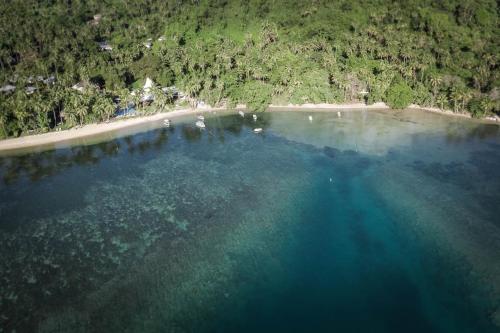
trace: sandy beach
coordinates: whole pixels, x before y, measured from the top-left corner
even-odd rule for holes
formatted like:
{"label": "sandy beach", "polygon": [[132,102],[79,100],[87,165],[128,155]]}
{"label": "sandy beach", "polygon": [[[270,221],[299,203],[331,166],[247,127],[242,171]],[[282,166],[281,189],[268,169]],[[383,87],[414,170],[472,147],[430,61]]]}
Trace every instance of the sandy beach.
{"label": "sandy beach", "polygon": [[[166,119],[172,119],[188,115],[199,114],[208,112],[229,110],[224,107],[203,107],[205,108],[187,109],[181,109],[145,116],[141,116],[125,118],[118,118],[106,123],[90,124],[66,130],[50,132],[42,134],[30,135],[2,140],[0,142],[0,152],[4,153],[16,150],[57,144],[72,141],[76,139],[91,137],[110,132],[113,132],[143,124],[150,123]],[[363,103],[337,104],[307,104],[297,105],[293,104],[283,105],[270,105],[268,111],[317,111],[362,110],[379,110],[390,109],[385,103],[379,102],[371,105],[367,105]],[[467,114],[461,114],[435,108],[421,107],[417,105],[410,105],[407,109],[417,109],[447,115],[469,118],[472,118]],[[246,105],[237,105],[235,110],[246,110]]]}
{"label": "sandy beach", "polygon": [[6,139],[0,141],[0,151],[7,151],[19,149],[58,143],[72,140],[78,138],[83,138],[98,135],[103,133],[115,131],[142,124],[156,121],[168,118],[169,119],[181,116],[193,114],[197,114],[210,111],[223,110],[223,108],[206,108],[202,109],[182,109],[145,116],[122,118],[118,118],[106,123],[90,124],[66,130],[50,132],[41,134],[24,136],[16,138]]}
{"label": "sandy beach", "polygon": [[269,107],[269,111],[279,111],[290,110],[294,111],[303,110],[321,110],[319,111],[328,110],[334,110],[332,111],[341,110],[355,110],[378,109],[376,110],[385,109],[389,109],[391,108],[382,102],[378,102],[371,105],[367,105],[363,103],[337,104],[327,104],[329,103],[313,104],[311,103],[299,104],[276,105],[270,104]]}

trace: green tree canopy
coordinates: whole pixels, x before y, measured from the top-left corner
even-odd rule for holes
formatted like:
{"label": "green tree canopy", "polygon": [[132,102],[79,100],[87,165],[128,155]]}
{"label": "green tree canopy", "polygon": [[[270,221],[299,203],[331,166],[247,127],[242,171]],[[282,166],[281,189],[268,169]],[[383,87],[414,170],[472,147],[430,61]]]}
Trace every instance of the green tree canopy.
{"label": "green tree canopy", "polygon": [[410,105],[413,101],[413,92],[411,88],[404,82],[394,82],[388,89],[386,98],[386,102],[391,108],[396,109],[403,109]]}

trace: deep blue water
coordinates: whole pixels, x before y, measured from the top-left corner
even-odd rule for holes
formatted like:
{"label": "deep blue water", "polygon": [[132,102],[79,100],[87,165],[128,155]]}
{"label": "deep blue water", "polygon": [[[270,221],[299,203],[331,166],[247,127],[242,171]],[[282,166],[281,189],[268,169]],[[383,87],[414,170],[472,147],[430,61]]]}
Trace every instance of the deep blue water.
{"label": "deep blue water", "polygon": [[[0,158],[0,245],[0,332],[189,332],[499,332],[500,319],[500,127],[424,113],[406,112],[343,112],[340,118],[334,113],[313,113],[314,121],[308,122],[306,113],[261,113],[257,122],[235,115],[206,117],[207,130],[194,128],[194,117],[175,121],[173,128],[159,128],[94,144]],[[260,135],[252,132],[256,126],[265,129]]]}

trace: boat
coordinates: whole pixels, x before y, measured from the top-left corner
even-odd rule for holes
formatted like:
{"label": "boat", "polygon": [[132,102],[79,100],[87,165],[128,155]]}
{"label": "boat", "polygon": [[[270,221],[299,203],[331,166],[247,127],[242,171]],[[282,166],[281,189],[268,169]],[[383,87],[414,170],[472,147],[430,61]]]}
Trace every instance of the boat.
{"label": "boat", "polygon": [[205,125],[203,121],[200,120],[195,123],[195,125],[199,128],[203,128],[201,129],[205,128]]}
{"label": "boat", "polygon": [[339,110],[337,113],[338,118],[341,118],[341,113]]}
{"label": "boat", "polygon": [[254,114],[253,116],[253,120],[256,121],[257,119],[257,115]]}
{"label": "boat", "polygon": [[170,120],[168,119],[164,119],[164,125],[167,127],[171,126],[170,125]]}
{"label": "boat", "polygon": [[256,128],[252,131],[254,131],[254,133],[261,133],[262,132],[262,128]]}
{"label": "boat", "polygon": [[313,118],[310,114],[308,118],[311,123],[313,120]]}
{"label": "boat", "polygon": [[238,111],[239,115],[242,117],[246,116],[245,115],[243,111]]}
{"label": "boat", "polygon": [[204,119],[205,119],[203,115],[200,115],[196,118],[202,121],[204,121]]}

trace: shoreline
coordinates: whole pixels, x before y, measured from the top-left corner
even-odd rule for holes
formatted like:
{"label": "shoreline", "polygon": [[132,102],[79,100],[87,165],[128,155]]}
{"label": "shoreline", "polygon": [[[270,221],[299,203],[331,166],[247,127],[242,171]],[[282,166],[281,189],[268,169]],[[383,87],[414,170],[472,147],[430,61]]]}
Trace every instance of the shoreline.
{"label": "shoreline", "polygon": [[270,104],[268,108],[270,112],[271,111],[283,111],[290,110],[294,111],[307,110],[321,110],[319,111],[330,110],[334,111],[341,110],[363,110],[376,109],[374,110],[391,109],[383,102],[378,102],[371,105],[367,105],[363,103],[334,104],[323,103],[317,104],[308,103],[302,104],[298,104],[276,105]]}
{"label": "shoreline", "polygon": [[[139,125],[167,119],[172,119],[184,116],[192,115],[211,112],[232,110],[225,107],[205,107],[201,108],[192,108],[180,109],[148,115],[125,118],[116,118],[109,122],[83,125],[83,126],[60,131],[54,131],[41,134],[29,135],[16,138],[11,138],[0,140],[0,152],[4,154],[18,150],[54,145],[72,141],[76,139],[82,139],[120,130]],[[371,105],[367,105],[363,103],[337,104],[329,104],[325,103],[317,104],[313,104],[309,103],[300,105],[293,104],[283,105],[269,105],[268,111],[317,111],[321,112],[328,111],[353,110],[351,111],[366,110],[390,110],[389,106],[382,102],[378,102]],[[445,115],[473,119],[469,114],[457,113],[447,110],[441,110],[437,108],[423,107],[412,104],[406,109],[419,110]],[[233,110],[247,110],[246,106],[239,104]],[[493,119],[483,118],[479,120],[491,123],[499,123]]]}
{"label": "shoreline", "polygon": [[58,144],[77,139],[81,139],[107,133],[121,130],[127,128],[156,121],[190,115],[213,111],[225,110],[225,108],[207,108],[203,109],[180,109],[167,112],[155,113],[157,114],[131,117],[116,118],[108,122],[83,125],[84,126],[58,131],[53,131],[45,133],[25,136],[0,140],[0,152],[4,152],[3,153],[25,148],[32,148]]}
{"label": "shoreline", "polygon": [[[452,116],[465,118],[472,119],[473,117],[468,113],[462,113],[454,112],[450,110],[445,110],[437,108],[431,107],[424,107],[414,104],[412,104],[407,107],[407,109],[417,110],[421,110],[425,111],[439,114]],[[478,118],[478,120],[481,120],[492,121],[488,119]]]}

